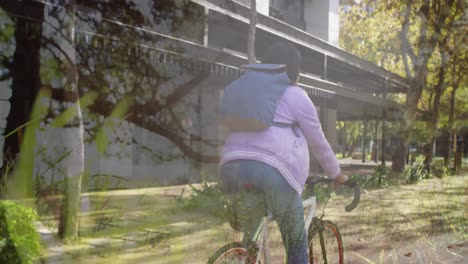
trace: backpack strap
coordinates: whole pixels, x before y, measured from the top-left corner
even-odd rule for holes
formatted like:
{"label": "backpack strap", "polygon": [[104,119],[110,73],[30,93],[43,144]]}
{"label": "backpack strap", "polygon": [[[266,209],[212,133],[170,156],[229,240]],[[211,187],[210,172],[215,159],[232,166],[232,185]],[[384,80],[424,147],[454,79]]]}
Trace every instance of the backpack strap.
{"label": "backpack strap", "polygon": [[273,121],[271,125],[277,127],[287,127],[291,128],[291,129],[296,137],[300,137],[300,135],[298,131],[299,127],[299,124],[296,122],[291,123],[287,123],[277,122]]}
{"label": "backpack strap", "polygon": [[286,71],[286,65],[280,64],[245,64],[241,66],[241,69],[248,70],[260,71],[267,72],[281,72]]}

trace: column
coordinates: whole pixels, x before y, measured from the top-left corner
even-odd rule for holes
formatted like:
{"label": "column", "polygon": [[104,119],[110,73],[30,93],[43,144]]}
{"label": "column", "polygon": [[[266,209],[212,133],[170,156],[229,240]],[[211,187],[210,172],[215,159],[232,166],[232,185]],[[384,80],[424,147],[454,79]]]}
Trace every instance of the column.
{"label": "column", "polygon": [[339,0],[330,0],[326,1],[320,0],[304,0],[304,18],[306,25],[306,31],[311,34],[328,42],[333,45],[338,45],[339,29]]}
{"label": "column", "polygon": [[336,151],[337,147],[337,132],[336,128],[337,116],[337,111],[336,109],[324,108],[323,111],[324,111],[324,115],[323,115],[325,119],[323,123],[323,130],[326,136],[326,137],[334,151]]}

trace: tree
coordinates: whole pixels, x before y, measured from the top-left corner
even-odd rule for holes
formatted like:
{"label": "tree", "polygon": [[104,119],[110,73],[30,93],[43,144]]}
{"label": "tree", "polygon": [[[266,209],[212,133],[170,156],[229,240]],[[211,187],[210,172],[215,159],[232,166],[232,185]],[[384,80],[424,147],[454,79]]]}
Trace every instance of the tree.
{"label": "tree", "polygon": [[[432,162],[434,143],[438,135],[438,131],[440,116],[441,98],[446,89],[450,84],[448,83],[451,78],[454,78],[453,86],[460,86],[460,78],[457,79],[450,71],[451,68],[466,68],[466,62],[463,58],[466,52],[463,48],[463,44],[466,34],[457,24],[463,19],[464,11],[464,5],[460,2],[452,8],[454,13],[449,19],[446,24],[437,24],[435,27],[439,35],[437,46],[439,52],[438,56],[434,56],[433,60],[436,60],[435,74],[434,78],[428,82],[431,87],[429,101],[431,119],[429,129],[429,135],[425,150],[425,165],[428,170]],[[453,89],[456,91],[458,87]]]}
{"label": "tree", "polygon": [[[423,89],[428,85],[428,81],[427,77],[430,71],[429,66],[430,60],[438,43],[444,38],[442,30],[450,30],[460,7],[464,5],[462,1],[453,0],[451,1],[434,1],[427,0],[423,1],[407,1],[403,6],[402,27],[399,35],[403,61],[405,68],[406,76],[410,81],[410,88],[407,93],[406,98],[406,107],[405,116],[401,123],[401,137],[398,138],[393,158],[392,171],[401,172],[404,170],[405,160],[411,130],[416,118],[417,110]],[[409,35],[411,20],[416,24],[418,33],[416,42],[411,43]],[[411,13],[416,15],[412,20]],[[438,67],[442,68],[445,66],[441,65]]]}
{"label": "tree", "polygon": [[[465,113],[467,109],[468,103],[464,95],[458,96],[459,95],[458,91],[462,90],[459,88],[464,88],[465,92],[468,84],[467,75],[466,76],[468,62],[467,64],[466,59],[467,61],[466,53],[459,53],[460,56],[457,56],[452,59],[455,61],[452,66],[448,71],[450,75],[448,85],[448,89],[450,93],[443,104],[448,105],[448,112],[443,113],[447,116],[445,125],[441,124],[447,129],[449,133],[446,133],[446,141],[448,144],[443,155],[444,159],[445,165],[448,166],[450,162],[451,150],[455,148],[452,147],[453,138],[456,133],[457,127],[456,120],[456,112]],[[457,107],[456,106],[457,96],[458,100],[461,104]],[[463,126],[463,124],[458,124],[459,127]]]}
{"label": "tree", "polygon": [[[373,48],[365,55],[356,48],[348,45],[348,50],[362,56],[398,74],[404,73],[410,84],[404,100],[404,118],[398,123],[400,132],[395,139],[392,160],[392,170],[401,173],[404,169],[410,135],[417,117],[422,93],[428,85],[431,91],[436,85],[428,81],[428,76],[434,73],[434,69],[439,69],[443,60],[434,60],[433,56],[437,46],[443,40],[445,31],[450,31],[455,26],[451,23],[456,20],[464,6],[463,1],[455,0],[448,1],[436,0],[415,0],[411,1],[368,1],[372,12],[356,11],[350,14],[351,20],[360,22],[355,24],[347,24],[341,32],[345,34],[348,33],[352,38],[353,30],[361,33],[357,36],[365,36],[360,40],[368,45],[361,46]],[[359,41],[350,45],[360,45]],[[386,23],[382,26],[383,17]],[[395,34],[388,34],[388,32],[395,32]],[[342,43],[346,43],[346,38]],[[380,43],[375,39],[380,39]],[[381,38],[377,36],[386,36]]]}
{"label": "tree", "polygon": [[[71,152],[69,157],[66,171],[61,214],[59,230],[59,236],[63,239],[73,240],[78,238],[78,232],[79,222],[78,215],[80,203],[80,199],[82,179],[84,171],[84,164],[83,121],[79,98],[66,111],[74,112],[75,116],[63,124],[58,125],[74,128],[73,130],[66,134],[67,142],[73,142]],[[64,4],[62,20],[59,26],[64,30],[63,39],[58,44],[64,52],[64,68],[66,79],[65,89],[75,93],[80,94],[78,90],[78,75],[75,56],[75,24],[76,4],[75,0],[67,0]]]}

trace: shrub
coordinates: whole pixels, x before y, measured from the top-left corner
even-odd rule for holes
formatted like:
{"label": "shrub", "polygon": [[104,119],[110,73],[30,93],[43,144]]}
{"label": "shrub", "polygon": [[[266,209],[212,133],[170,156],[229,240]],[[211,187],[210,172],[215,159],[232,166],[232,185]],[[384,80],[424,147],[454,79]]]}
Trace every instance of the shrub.
{"label": "shrub", "polygon": [[434,176],[433,169],[433,165],[430,166],[430,168],[426,168],[423,158],[418,158],[417,161],[412,164],[405,169],[404,175],[406,183],[412,184],[420,181],[423,179],[429,179],[433,177]]}
{"label": "shrub", "polygon": [[322,204],[331,196],[332,196],[333,189],[332,189],[331,185],[325,184],[317,184],[312,190],[312,186],[306,185],[302,194],[302,198],[305,199],[310,197],[311,196],[315,196],[316,198],[317,204]]}
{"label": "shrub", "polygon": [[420,181],[424,178],[425,172],[426,168],[425,170],[424,164],[418,163],[420,162],[416,162],[412,164],[405,169],[404,174],[405,182],[410,184],[419,182]]}
{"label": "shrub", "polygon": [[438,159],[434,159],[432,164],[431,169],[432,173],[435,177],[440,178],[447,176],[447,168],[444,163],[444,160]]}
{"label": "shrub", "polygon": [[35,222],[37,219],[37,213],[33,210],[10,201],[0,201],[0,244],[4,245],[0,249],[0,263],[19,264],[26,264],[35,263],[40,254],[40,247],[39,236],[35,228]]}
{"label": "shrub", "polygon": [[404,174],[406,183],[415,183],[420,181],[423,179],[429,179],[435,176],[436,177],[441,178],[447,175],[447,169],[444,163],[443,159],[433,159],[433,161],[429,168],[426,168],[423,159],[418,159],[418,160],[406,168]]}
{"label": "shrub", "polygon": [[350,178],[352,180],[359,184],[362,188],[371,189],[382,188],[386,188],[392,185],[393,185],[393,183],[389,177],[388,178],[389,171],[388,167],[384,165],[379,165],[374,168],[374,171],[372,175],[368,176],[351,175]]}
{"label": "shrub", "polygon": [[209,184],[205,181],[199,189],[191,185],[189,185],[193,193],[183,202],[183,206],[185,209],[198,210],[204,211],[212,215],[223,218],[225,217],[225,211],[226,199],[218,183]]}

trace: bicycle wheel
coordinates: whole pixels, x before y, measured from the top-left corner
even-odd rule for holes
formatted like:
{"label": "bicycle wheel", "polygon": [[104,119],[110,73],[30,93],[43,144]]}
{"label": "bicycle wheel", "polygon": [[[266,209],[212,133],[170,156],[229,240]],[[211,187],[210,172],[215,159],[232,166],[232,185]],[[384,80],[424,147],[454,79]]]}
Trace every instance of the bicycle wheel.
{"label": "bicycle wheel", "polygon": [[255,263],[257,251],[252,245],[252,249],[248,249],[244,247],[241,242],[234,242],[225,245],[221,248],[208,260],[207,264],[251,264]]}
{"label": "bicycle wheel", "polygon": [[327,220],[314,219],[312,223],[309,228],[308,236],[309,252],[309,264],[344,264],[344,256],[342,239],[338,229],[336,225],[332,221]]}

